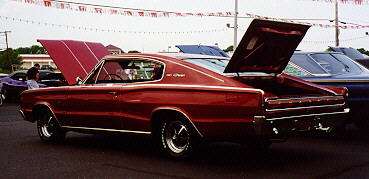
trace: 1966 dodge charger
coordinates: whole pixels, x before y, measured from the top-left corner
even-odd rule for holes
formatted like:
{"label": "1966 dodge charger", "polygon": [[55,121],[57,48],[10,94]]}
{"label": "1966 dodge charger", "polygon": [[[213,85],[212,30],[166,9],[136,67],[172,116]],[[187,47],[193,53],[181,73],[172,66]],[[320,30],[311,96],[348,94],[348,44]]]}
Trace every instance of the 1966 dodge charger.
{"label": "1966 dodge charger", "polygon": [[83,65],[91,57],[94,61],[104,52],[94,44],[74,41],[40,40],[55,62],[64,62],[64,66],[59,64],[61,69],[69,64],[64,61],[72,58],[82,66],[77,67],[69,66],[69,73],[64,73],[67,80],[74,79],[78,73],[84,78],[80,85],[30,90],[23,92],[21,96],[21,111],[25,120],[37,123],[38,133],[42,141],[59,141],[64,139],[66,131],[95,132],[120,132],[152,135],[161,150],[168,156],[181,157],[187,156],[201,139],[221,140],[250,143],[266,147],[274,139],[285,139],[287,135],[295,131],[318,130],[328,129],[334,125],[334,120],[343,118],[349,110],[346,105],[347,88],[319,86],[282,73],[295,49],[302,39],[309,27],[304,25],[258,20],[254,19],[231,59],[211,56],[183,54],[127,54],[115,56],[106,56],[93,67],[90,73],[84,73],[88,68]]}

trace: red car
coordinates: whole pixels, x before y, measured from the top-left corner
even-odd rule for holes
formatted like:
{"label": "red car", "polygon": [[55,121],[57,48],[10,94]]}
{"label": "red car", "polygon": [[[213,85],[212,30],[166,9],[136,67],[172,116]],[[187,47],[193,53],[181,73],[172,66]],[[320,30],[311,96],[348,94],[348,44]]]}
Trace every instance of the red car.
{"label": "red car", "polygon": [[[80,85],[23,91],[21,98],[21,111],[25,120],[37,123],[38,133],[42,141],[58,141],[64,139],[66,131],[95,132],[116,132],[152,135],[164,153],[173,157],[185,157],[203,139],[234,141],[267,147],[273,139],[284,139],[293,132],[311,130],[328,129],[334,125],[334,120],[342,118],[349,110],[346,105],[347,90],[343,88],[329,88],[310,83],[282,73],[296,47],[302,39],[309,27],[304,25],[258,20],[254,20],[231,59],[220,57],[184,54],[127,54],[116,56],[106,56],[94,67],[83,65],[90,59],[96,60],[106,52],[97,44],[71,41],[40,40],[56,63],[63,62],[61,70],[69,69],[69,73],[63,73],[71,84],[79,74],[84,79]],[[89,74],[85,73],[87,68],[93,68]],[[70,65],[69,60],[80,65]]]}

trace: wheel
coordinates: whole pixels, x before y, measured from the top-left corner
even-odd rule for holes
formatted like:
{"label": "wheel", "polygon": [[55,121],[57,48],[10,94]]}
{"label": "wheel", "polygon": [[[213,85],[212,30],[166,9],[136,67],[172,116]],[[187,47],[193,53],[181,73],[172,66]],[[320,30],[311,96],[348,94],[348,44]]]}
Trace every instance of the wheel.
{"label": "wheel", "polygon": [[37,128],[40,139],[45,142],[60,142],[64,140],[65,138],[65,132],[62,130],[54,116],[52,115],[50,111],[42,111],[37,114]]}
{"label": "wheel", "polygon": [[185,158],[191,153],[193,148],[195,144],[195,138],[191,131],[193,130],[185,123],[180,120],[165,120],[161,122],[160,129],[159,142],[159,146],[162,152],[166,155],[173,158]]}

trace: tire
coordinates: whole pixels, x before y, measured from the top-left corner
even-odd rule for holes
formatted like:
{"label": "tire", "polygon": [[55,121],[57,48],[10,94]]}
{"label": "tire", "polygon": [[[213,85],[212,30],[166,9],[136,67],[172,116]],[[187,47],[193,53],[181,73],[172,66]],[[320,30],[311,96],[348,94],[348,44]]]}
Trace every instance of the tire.
{"label": "tire", "polygon": [[65,138],[65,134],[66,134],[61,128],[58,122],[49,110],[43,110],[37,113],[37,128],[38,134],[42,142],[62,142]]}
{"label": "tire", "polygon": [[193,134],[191,126],[190,126],[181,120],[174,119],[176,120],[165,120],[161,121],[159,133],[158,138],[159,147],[163,154],[171,158],[179,159],[183,159],[188,157],[192,152],[192,151],[195,146],[195,137]]}

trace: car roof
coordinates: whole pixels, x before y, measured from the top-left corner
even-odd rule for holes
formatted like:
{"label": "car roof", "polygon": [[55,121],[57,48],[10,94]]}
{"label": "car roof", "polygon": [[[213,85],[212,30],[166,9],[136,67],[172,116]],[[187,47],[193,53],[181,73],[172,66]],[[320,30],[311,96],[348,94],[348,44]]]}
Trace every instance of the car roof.
{"label": "car roof", "polygon": [[227,57],[214,56],[208,55],[194,54],[182,53],[178,52],[180,53],[150,53],[152,54],[144,53],[130,53],[115,55],[109,55],[104,57],[104,60],[108,60],[119,59],[119,57],[123,57],[135,55],[144,56],[150,56],[157,55],[166,56],[179,59],[190,59],[188,58],[195,59],[222,59],[227,60],[231,59]]}
{"label": "car roof", "polygon": [[329,51],[319,52],[307,52],[299,51],[295,51],[294,54],[344,54],[341,52],[333,52]]}

